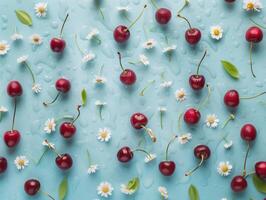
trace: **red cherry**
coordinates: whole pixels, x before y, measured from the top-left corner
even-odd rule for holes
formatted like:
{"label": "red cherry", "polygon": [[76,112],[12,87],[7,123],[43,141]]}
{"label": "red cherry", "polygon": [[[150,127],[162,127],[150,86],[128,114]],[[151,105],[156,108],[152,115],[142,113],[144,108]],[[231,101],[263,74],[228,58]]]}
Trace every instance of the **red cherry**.
{"label": "red cherry", "polygon": [[175,172],[175,168],[176,168],[175,162],[171,161],[162,161],[161,163],[160,161],[159,168],[159,169],[162,175],[163,174],[165,176],[170,176]]}
{"label": "red cherry", "polygon": [[65,122],[61,124],[60,129],[60,134],[65,138],[70,138],[74,136],[76,132],[76,128],[74,124],[70,122]]}
{"label": "red cherry", "polygon": [[5,172],[8,166],[8,162],[7,162],[6,158],[2,157],[0,157],[0,174]]}
{"label": "red cherry", "polygon": [[57,156],[55,161],[57,166],[62,170],[67,170],[71,168],[73,164],[73,162],[72,158],[69,154],[65,153],[67,154],[62,154]]}
{"label": "red cherry", "polygon": [[184,115],[184,121],[188,124],[194,124],[198,123],[201,117],[201,116],[200,112],[196,109],[195,108],[191,108],[187,110]]}
{"label": "red cherry", "polygon": [[66,93],[71,89],[71,85],[70,81],[64,78],[61,78],[57,80],[55,84],[56,89],[60,92],[65,93]]}
{"label": "red cherry", "polygon": [[194,148],[194,153],[195,157],[198,157],[196,158],[206,160],[210,157],[211,153],[211,152],[208,146],[204,145],[199,145]]}
{"label": "red cherry", "polygon": [[14,97],[21,96],[23,92],[23,90],[21,84],[17,81],[10,81],[7,87],[7,92],[10,97]]}
{"label": "red cherry", "polygon": [[116,42],[120,43],[124,43],[125,42],[129,39],[130,35],[130,31],[129,30],[126,26],[122,25],[120,25],[116,27],[113,33],[113,36]]}
{"label": "red cherry", "polygon": [[247,187],[248,185],[246,179],[242,176],[236,176],[232,179],[231,184],[231,189],[235,192],[240,192],[244,191]]}
{"label": "red cherry", "polygon": [[24,189],[27,194],[31,196],[33,196],[37,194],[40,190],[41,185],[39,181],[35,179],[31,179],[27,180],[24,184]]}
{"label": "red cherry", "polygon": [[66,44],[65,40],[64,40],[61,38],[52,38],[50,42],[50,47],[53,52],[60,53],[64,51]]}
{"label": "red cherry", "polygon": [[266,161],[259,161],[261,162],[257,162],[255,165],[255,167],[256,175],[262,179],[266,179]]}
{"label": "red cherry", "polygon": [[246,39],[248,42],[257,43],[261,42],[263,38],[263,32],[259,27],[253,26],[254,27],[250,27],[246,32]]}
{"label": "red cherry", "polygon": [[235,0],[224,0],[228,3],[232,3],[236,1]]}
{"label": "red cherry", "polygon": [[3,138],[7,146],[11,148],[16,146],[20,141],[21,136],[19,131],[15,130],[10,130],[12,131],[8,131],[4,133],[4,137]]}
{"label": "red cherry", "polygon": [[172,15],[170,10],[166,8],[161,8],[157,10],[155,15],[156,21],[160,24],[167,24],[170,20]]}
{"label": "red cherry", "polygon": [[205,83],[205,77],[202,75],[191,75],[189,79],[189,83],[192,89],[196,90],[200,90],[204,87]]}
{"label": "red cherry", "polygon": [[124,147],[123,147],[119,150],[117,154],[117,158],[120,162],[124,163],[128,162],[132,159],[134,155],[131,149],[129,149],[131,148],[126,146]]}
{"label": "red cherry", "polygon": [[255,127],[251,124],[245,124],[241,129],[241,135],[242,139],[249,142],[255,140],[257,132]]}
{"label": "red cherry", "polygon": [[201,37],[201,31],[199,29],[195,28],[191,28],[187,30],[185,34],[185,37],[188,43],[192,45],[194,45],[198,43],[200,41]]}
{"label": "red cherry", "polygon": [[120,75],[120,80],[123,84],[128,85],[133,85],[136,81],[137,77],[136,79],[136,75],[134,71],[130,69],[125,69]]}
{"label": "red cherry", "polygon": [[232,107],[236,107],[238,106],[240,102],[240,98],[238,92],[235,90],[229,90],[229,92],[228,90],[224,96],[224,102],[227,106]]}
{"label": "red cherry", "polygon": [[148,119],[144,114],[140,113],[134,113],[131,117],[130,122],[131,120],[131,125],[136,129],[141,129],[147,125],[148,121]]}

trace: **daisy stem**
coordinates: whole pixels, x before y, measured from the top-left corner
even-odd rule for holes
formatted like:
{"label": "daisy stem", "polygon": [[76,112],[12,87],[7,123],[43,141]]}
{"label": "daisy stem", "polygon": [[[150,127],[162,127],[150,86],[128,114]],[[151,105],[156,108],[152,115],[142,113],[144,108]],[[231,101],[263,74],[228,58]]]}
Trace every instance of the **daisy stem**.
{"label": "daisy stem", "polygon": [[132,22],[127,15],[127,14],[122,15],[124,16],[126,20],[130,23],[132,23]]}
{"label": "daisy stem", "polygon": [[181,119],[183,115],[183,112],[181,112],[178,117],[178,132],[181,128]]}
{"label": "daisy stem", "polygon": [[0,112],[0,123],[2,119],[2,112]]}
{"label": "daisy stem", "polygon": [[98,10],[103,20],[105,19],[102,9],[99,7]]}
{"label": "daisy stem", "polygon": [[197,69],[196,74],[199,75],[199,70],[201,65],[203,61],[206,56],[207,52],[207,50],[205,50],[204,54],[199,63],[197,67]]}
{"label": "daisy stem", "polygon": [[184,19],[188,24],[189,25],[189,29],[192,29],[192,27],[190,23],[187,18],[186,18],[182,16],[178,13],[177,17]]}
{"label": "daisy stem", "polygon": [[36,165],[38,165],[41,161],[42,159],[49,149],[50,148],[46,148],[44,152],[42,153],[41,157],[37,160]]}
{"label": "daisy stem", "polygon": [[179,14],[183,11],[185,7],[189,5],[189,1],[188,0],[184,0],[184,4],[181,9],[177,12]]}
{"label": "daisy stem", "polygon": [[59,35],[61,39],[62,37],[62,35],[65,24],[69,16],[69,14],[67,14],[63,22],[63,24],[60,31],[60,35]]}
{"label": "daisy stem", "polygon": [[266,27],[261,25],[253,20],[253,19],[250,18],[248,19],[256,25],[264,29],[266,29]]}
{"label": "daisy stem", "polygon": [[55,198],[54,198],[49,194],[46,192],[44,192],[42,191],[43,194],[48,197],[52,200],[55,200]]}
{"label": "daisy stem", "polygon": [[117,52],[119,59],[119,63],[122,70],[123,72],[125,70],[122,64],[122,60],[121,53],[119,52]]}
{"label": "daisy stem", "polygon": [[252,99],[253,99],[263,95],[266,94],[266,92],[261,92],[263,93],[260,93],[254,96],[248,97],[240,97],[240,99],[245,99],[243,100],[247,99],[245,100]]}
{"label": "daisy stem", "polygon": [[148,6],[146,5],[145,4],[140,14],[131,24],[127,29],[129,29],[127,30],[131,29],[142,16],[146,7]]}
{"label": "daisy stem", "polygon": [[165,153],[165,160],[168,161],[168,156],[169,148],[171,144],[172,143],[173,143],[178,136],[176,134],[170,141],[167,146]]}
{"label": "daisy stem", "polygon": [[14,99],[14,109],[12,121],[12,126],[11,131],[15,130],[14,129],[14,126],[16,114],[17,103],[16,96]]}
{"label": "daisy stem", "polygon": [[34,85],[36,81],[35,78],[34,74],[31,68],[31,67],[28,62],[25,61],[24,63],[30,73],[32,78],[33,84]]}
{"label": "daisy stem", "polygon": [[103,120],[102,114],[102,110],[103,106],[101,104],[99,107],[99,115],[101,120]]}
{"label": "daisy stem", "polygon": [[253,77],[256,78],[256,75],[254,74],[253,67],[252,54],[253,46],[253,42],[250,42],[250,50],[249,54],[250,58],[250,66],[251,72]]}
{"label": "daisy stem", "polygon": [[153,80],[149,82],[141,91],[139,95],[142,96],[144,96],[145,91],[153,84],[155,83],[155,80]]}
{"label": "daisy stem", "polygon": [[198,107],[198,111],[199,110],[208,102],[211,92],[211,87],[207,84],[206,86],[208,90],[208,94],[206,98],[202,101]]}
{"label": "daisy stem", "polygon": [[86,153],[87,151],[87,157],[89,162],[89,166],[93,165],[92,164],[91,156],[89,150],[87,148]]}
{"label": "daisy stem", "polygon": [[58,98],[60,96],[61,92],[58,92],[55,98],[50,102],[43,102],[43,105],[46,106],[53,104]]}
{"label": "daisy stem", "polygon": [[155,135],[154,135],[152,131],[145,126],[141,125],[141,126],[146,132],[154,143],[155,143],[157,139]]}
{"label": "daisy stem", "polygon": [[78,115],[73,119],[72,124],[72,126],[75,122],[80,116],[80,108],[83,106],[79,105],[77,107]]}
{"label": "daisy stem", "polygon": [[162,130],[163,128],[163,113],[164,112],[160,111],[160,124]]}
{"label": "daisy stem", "polygon": [[74,37],[75,39],[75,43],[79,51],[84,55],[85,55],[85,51],[83,50],[82,49],[79,44],[77,39],[77,35],[76,33]]}
{"label": "daisy stem", "polygon": [[193,169],[190,171],[185,173],[185,176],[189,176],[193,174],[197,169],[201,167],[204,161],[204,155],[201,155],[201,160],[197,166]]}
{"label": "daisy stem", "polygon": [[230,121],[235,119],[235,115],[231,114],[230,114],[226,121],[224,123],[222,127],[222,129],[224,129]]}
{"label": "daisy stem", "polygon": [[99,46],[101,43],[101,39],[100,39],[96,36],[94,37],[93,37],[98,43]]}
{"label": "daisy stem", "polygon": [[158,7],[155,1],[154,0],[150,0],[152,5],[157,9],[158,9]]}
{"label": "daisy stem", "polygon": [[250,149],[250,142],[247,142],[247,149],[244,161],[243,171],[243,175],[245,178],[246,174],[246,168],[247,160]]}

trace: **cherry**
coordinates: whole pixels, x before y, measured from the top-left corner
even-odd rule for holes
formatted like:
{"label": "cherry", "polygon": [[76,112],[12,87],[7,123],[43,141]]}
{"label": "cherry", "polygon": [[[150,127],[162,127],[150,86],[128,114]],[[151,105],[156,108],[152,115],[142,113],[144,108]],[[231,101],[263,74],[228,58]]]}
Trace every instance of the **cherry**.
{"label": "cherry", "polygon": [[31,179],[27,180],[24,184],[24,189],[27,194],[31,196],[33,196],[37,194],[40,190],[41,185],[39,181],[35,179]]}
{"label": "cherry", "polygon": [[231,184],[231,189],[235,192],[240,192],[244,191],[247,187],[248,184],[247,183],[246,179],[242,176],[236,176],[232,179]]}
{"label": "cherry", "polygon": [[119,61],[121,69],[122,69],[122,73],[120,75],[120,80],[123,84],[128,85],[133,85],[136,81],[137,77],[136,79],[136,75],[134,71],[130,69],[124,69],[124,67],[123,67],[121,59],[122,59],[121,56],[120,52],[118,52]]}
{"label": "cherry", "polygon": [[176,16],[183,19],[188,23],[189,27],[189,29],[185,32],[185,36],[186,40],[189,44],[194,45],[198,43],[200,41],[201,37],[201,32],[200,30],[196,28],[192,28],[191,24],[190,23],[187,18],[184,17],[179,14]]}
{"label": "cherry", "polygon": [[201,115],[199,111],[200,110],[198,110],[194,108],[189,108],[185,113],[183,119],[184,117],[184,121],[188,124],[193,124],[191,125],[198,123],[201,117]]}
{"label": "cherry", "polygon": [[66,154],[62,154],[57,156],[55,161],[57,166],[62,170],[67,170],[71,168],[73,164],[73,162],[72,158],[69,154],[65,153]]}
{"label": "cherry", "polygon": [[228,3],[232,3],[236,1],[235,0],[224,0]]}
{"label": "cherry", "polygon": [[167,176],[172,176],[175,171],[176,165],[174,161],[169,161],[168,158],[168,152],[170,144],[178,137],[176,135],[168,144],[166,150],[166,156],[164,161],[160,162],[159,167],[159,171],[160,171],[162,175]]}
{"label": "cherry", "polygon": [[21,84],[19,82],[14,80],[15,81],[10,81],[7,87],[7,92],[10,97],[17,97],[22,95],[23,91]]}
{"label": "cherry", "polygon": [[20,141],[21,135],[19,131],[15,130],[10,130],[12,131],[7,131],[5,132],[3,137],[4,141],[9,148],[15,147]]}
{"label": "cherry", "polygon": [[199,145],[194,148],[194,154],[196,158],[200,159],[200,161],[198,165],[193,169],[190,171],[185,173],[186,176],[188,176],[192,175],[195,171],[201,167],[205,160],[209,159],[209,158],[211,154],[211,152],[208,146],[204,145]]}
{"label": "cherry", "polygon": [[65,24],[69,16],[69,14],[67,14],[65,18],[62,26],[60,32],[60,36],[57,38],[52,38],[50,42],[50,47],[53,52],[60,53],[64,51],[66,44],[65,40],[62,39],[62,34],[64,27]]}
{"label": "cherry", "polygon": [[255,169],[256,175],[262,179],[266,180],[266,161],[259,161],[261,162],[257,162],[255,165]]}
{"label": "cherry", "polygon": [[117,158],[119,161],[124,163],[128,162],[132,159],[134,155],[131,149],[129,149],[131,148],[126,146],[124,147],[123,147],[119,150],[117,154]]}
{"label": "cherry", "polygon": [[156,142],[156,137],[153,133],[151,129],[146,127],[146,126],[148,123],[148,119],[144,114],[140,113],[135,113],[131,116],[130,120],[132,127],[138,130],[140,129],[144,129],[145,131],[149,136],[152,140],[154,142]]}
{"label": "cherry", "polygon": [[114,31],[113,34],[113,36],[116,42],[119,43],[123,43],[127,41],[129,39],[130,35],[130,30],[141,17],[143,15],[144,11],[144,9],[148,6],[146,5],[145,5],[142,11],[138,17],[137,17],[135,21],[133,21],[131,25],[129,27],[122,25],[117,26]]}
{"label": "cherry", "polygon": [[239,93],[235,90],[229,90],[229,92],[228,90],[224,96],[224,102],[227,106],[232,107],[237,107],[239,105],[240,101]]}
{"label": "cherry", "polygon": [[171,11],[169,9],[165,8],[161,8],[157,10],[155,16],[156,20],[158,23],[163,25],[168,23],[170,20],[172,16]]}
{"label": "cherry", "polygon": [[254,44],[254,43],[258,43],[262,41],[263,37],[263,32],[259,27],[253,26],[254,27],[250,27],[246,32],[246,36],[245,34],[246,39],[250,44],[250,64],[251,72],[254,78],[256,77],[253,71],[252,53],[253,48]]}
{"label": "cherry", "polygon": [[0,157],[0,174],[5,172],[8,166],[8,162],[7,162],[6,158],[2,157]]}
{"label": "cherry", "polygon": [[191,75],[189,79],[189,83],[192,89],[197,90],[201,90],[205,85],[205,77],[203,75],[199,75],[199,69],[201,64],[205,57],[207,53],[207,52],[206,50],[198,65],[196,74]]}
{"label": "cherry", "polygon": [[46,106],[50,105],[57,101],[57,100],[60,95],[60,94],[64,93],[68,93],[69,92],[71,88],[71,84],[70,81],[64,78],[60,78],[56,81],[55,86],[55,87],[58,92],[55,98],[50,102],[43,102],[43,105]]}
{"label": "cherry", "polygon": [[241,129],[241,135],[242,139],[249,142],[255,140],[257,131],[256,132],[256,128],[251,124],[245,124]]}

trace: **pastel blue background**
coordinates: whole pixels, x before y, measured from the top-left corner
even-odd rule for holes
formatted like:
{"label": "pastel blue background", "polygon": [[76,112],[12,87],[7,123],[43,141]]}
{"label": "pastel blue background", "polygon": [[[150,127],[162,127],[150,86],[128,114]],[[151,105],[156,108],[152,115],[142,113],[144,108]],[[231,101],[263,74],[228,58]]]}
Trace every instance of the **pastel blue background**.
{"label": "pastel blue background", "polygon": [[[103,1],[100,6],[104,13],[105,21],[101,18],[93,0],[48,0],[48,16],[43,19],[35,17],[33,6],[39,1],[13,0],[0,0],[0,40],[8,40],[12,47],[7,56],[0,56],[0,87],[1,93],[0,104],[8,107],[10,111],[2,120],[0,128],[1,134],[10,129],[13,106],[11,99],[6,95],[6,86],[11,79],[18,79],[22,84],[25,91],[18,104],[16,127],[22,134],[22,141],[16,149],[9,150],[1,139],[0,144],[0,154],[8,158],[9,164],[7,172],[0,176],[0,188],[1,200],[46,199],[44,196],[29,197],[24,193],[23,186],[25,179],[36,177],[42,182],[42,190],[48,192],[57,198],[57,187],[64,176],[69,176],[69,191],[67,199],[91,200],[97,198],[96,186],[103,181],[109,181],[115,189],[110,199],[161,199],[157,189],[161,185],[168,188],[170,199],[188,199],[187,190],[190,184],[196,185],[203,200],[219,200],[224,197],[231,199],[248,199],[252,197],[257,200],[261,200],[264,196],[256,191],[249,177],[249,187],[244,193],[235,195],[231,191],[230,186],[231,178],[241,172],[246,146],[239,136],[241,126],[248,122],[255,123],[259,134],[252,148],[248,161],[248,170],[253,170],[254,162],[265,159],[264,149],[266,137],[264,132],[265,116],[265,97],[249,101],[242,101],[236,112],[236,120],[230,123],[225,130],[207,128],[204,123],[207,114],[216,113],[222,123],[230,113],[223,104],[223,96],[226,90],[233,88],[237,89],[241,95],[253,95],[265,90],[265,55],[266,44],[264,39],[254,50],[254,68],[257,78],[253,79],[250,73],[249,62],[249,46],[244,37],[247,28],[252,25],[247,17],[251,17],[261,23],[266,23],[265,12],[250,15],[242,9],[242,0],[229,7],[223,0],[192,0],[190,6],[183,11],[193,25],[201,29],[203,36],[200,44],[191,48],[184,39],[184,33],[187,27],[184,21],[175,18],[175,12],[183,5],[183,1],[158,1],[158,5],[172,9],[173,17],[170,24],[164,27],[159,26],[154,20],[154,9],[149,1],[144,16],[131,31],[131,37],[126,45],[117,45],[113,39],[113,29],[119,24],[129,24],[127,20],[117,12],[116,7],[120,5],[130,5],[129,19],[134,19],[145,3],[139,0]],[[208,49],[208,56],[202,66],[201,71],[213,89],[209,103],[201,112],[202,116],[201,122],[196,127],[189,127],[182,123],[182,132],[191,132],[194,138],[191,142],[183,146],[175,142],[170,148],[170,158],[176,162],[177,166],[175,175],[169,178],[163,177],[158,170],[158,163],[164,159],[165,148],[173,133],[177,134],[177,115],[189,107],[197,105],[200,100],[206,96],[206,89],[199,94],[194,93],[188,86],[188,76],[196,71],[196,65],[203,53],[204,49]],[[159,141],[154,145],[147,138],[144,148],[158,155],[157,161],[147,164],[143,163],[144,154],[136,153],[133,161],[125,165],[120,164],[116,158],[117,151],[121,146],[128,145],[135,148],[142,139],[144,134],[135,132],[131,127],[129,120],[131,114],[138,111],[145,113],[149,118],[149,125],[157,135]],[[43,130],[44,123],[48,118],[61,116],[65,114],[75,114],[75,107],[80,101],[80,91],[86,87],[88,94],[88,106],[83,110],[77,125],[78,132],[72,141],[64,141],[57,131],[51,135],[46,135]],[[72,153],[74,161],[74,167],[68,172],[61,172],[54,163],[55,155],[49,152],[38,166],[33,163],[43,152],[42,142],[46,137],[57,145],[58,151]],[[199,143],[208,144],[212,151],[212,156],[197,173],[187,179],[183,173],[199,162],[193,156],[193,147]],[[54,81],[62,76],[69,78],[72,84],[71,92],[53,106],[46,108],[42,107],[42,101],[55,96]],[[122,52],[124,64],[136,71],[138,80],[132,88],[125,88],[119,81],[120,70],[116,53],[118,50]],[[53,54],[49,47],[49,40],[57,34],[67,11],[70,15],[63,34],[67,44],[64,54],[60,56]],[[37,76],[37,82],[42,83],[43,91],[38,95],[32,94],[30,77],[25,68],[18,65],[15,59],[24,54],[29,54],[29,62]],[[129,198],[120,192],[120,184],[124,183],[136,176],[140,177],[141,186],[138,192]],[[74,33],[79,34],[79,42],[81,47],[98,55],[93,63],[84,66],[81,61],[82,56],[74,44]],[[238,81],[232,80],[224,71],[220,63],[221,59],[229,60],[239,68],[241,77]],[[23,9],[30,13],[33,18],[33,27],[28,27],[19,23],[14,13],[14,9]],[[229,160],[235,166],[232,174],[226,178],[219,176],[216,169],[219,162]],[[216,42],[209,37],[209,26],[220,24],[225,30],[223,40]],[[26,155],[30,160],[29,167],[19,173],[12,161],[19,155]],[[90,151],[94,162],[101,165],[101,169],[96,174],[89,176],[86,172],[88,164],[86,149]],[[98,128],[109,127],[112,132],[112,140],[107,144],[97,141]],[[101,46],[85,40],[85,36],[94,26],[100,29]],[[104,64],[103,75],[109,80],[104,87],[96,87],[92,82],[93,78]],[[165,35],[170,43],[178,46],[170,61],[162,52],[162,48],[166,46]],[[150,67],[128,65],[128,61],[136,61],[142,52],[150,59]],[[40,47],[32,47],[28,38],[32,33],[40,33],[45,39]],[[174,97],[175,90],[184,87],[188,94],[186,102],[178,103]],[[103,112],[104,121],[100,120],[94,102],[99,99],[108,103]],[[144,50],[141,44],[149,38],[154,38],[159,43],[153,51]],[[160,75],[164,71],[166,79],[173,81],[173,86],[167,91],[162,90],[159,86],[161,82]],[[16,26],[25,39],[19,43],[11,43],[10,37],[13,33]],[[221,140],[224,134],[229,134],[228,138],[234,141],[233,149],[226,151]],[[166,106],[168,110],[164,116],[164,130],[160,128],[158,106]],[[156,79],[156,83],[146,92],[144,98],[137,95],[148,81]]]}

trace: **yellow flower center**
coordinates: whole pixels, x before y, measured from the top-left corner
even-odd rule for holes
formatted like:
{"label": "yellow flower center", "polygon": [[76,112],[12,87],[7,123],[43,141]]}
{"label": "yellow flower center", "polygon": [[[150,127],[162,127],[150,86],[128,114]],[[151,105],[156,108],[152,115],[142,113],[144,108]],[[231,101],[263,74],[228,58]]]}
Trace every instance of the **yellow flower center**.
{"label": "yellow flower center", "polygon": [[106,185],[102,187],[102,192],[104,193],[108,193],[109,191],[109,187]]}
{"label": "yellow flower center", "polygon": [[39,42],[39,38],[38,37],[34,37],[33,40],[36,44],[37,43]]}
{"label": "yellow flower center", "polygon": [[6,46],[4,44],[0,44],[0,51],[2,51],[6,49]]}
{"label": "yellow flower center", "polygon": [[208,122],[211,124],[213,124],[215,121],[215,117],[211,116],[208,118]]}
{"label": "yellow flower center", "polygon": [[24,166],[25,165],[25,161],[23,160],[19,160],[18,163],[19,166]]}
{"label": "yellow flower center", "polygon": [[42,14],[45,13],[45,8],[43,7],[39,7],[38,10],[38,12]]}
{"label": "yellow flower center", "polygon": [[213,32],[213,33],[215,36],[219,36],[220,35],[220,31],[217,29],[216,28]]}
{"label": "yellow flower center", "polygon": [[179,92],[178,94],[178,98],[180,98],[180,99],[185,97],[185,93],[183,92]]}
{"label": "yellow flower center", "polygon": [[251,9],[249,10],[254,9],[255,6],[254,3],[250,2],[248,3],[247,4],[247,9]]}
{"label": "yellow flower center", "polygon": [[221,167],[221,171],[225,173],[226,171],[227,173],[229,169],[227,165],[222,165]]}
{"label": "yellow flower center", "polygon": [[107,131],[102,131],[100,134],[102,138],[105,138],[103,139],[107,138],[108,134]]}

